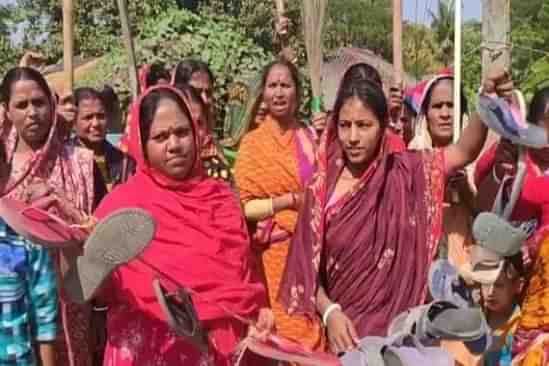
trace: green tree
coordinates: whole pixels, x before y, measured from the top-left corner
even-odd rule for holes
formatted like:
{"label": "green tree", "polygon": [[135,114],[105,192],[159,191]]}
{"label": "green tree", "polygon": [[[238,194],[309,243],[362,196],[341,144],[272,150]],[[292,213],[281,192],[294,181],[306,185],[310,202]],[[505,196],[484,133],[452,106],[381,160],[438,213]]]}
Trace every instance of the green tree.
{"label": "green tree", "polygon": [[341,47],[352,47],[367,48],[382,56],[388,60],[392,60],[392,45],[391,37],[392,29],[391,2],[388,0],[380,0],[376,1],[368,0],[334,0],[328,2],[328,15],[327,19],[325,43],[328,50],[332,50]]}
{"label": "green tree", "polygon": [[455,28],[454,25],[454,0],[439,0],[436,12],[428,10],[432,20],[431,27],[434,33],[439,48],[437,54],[438,59],[445,65],[450,65],[453,59],[454,39]]}
{"label": "green tree", "polygon": [[433,74],[442,68],[443,64],[437,59],[436,55],[437,45],[432,30],[428,27],[422,24],[409,23],[404,25],[403,32],[403,54],[404,68],[406,72],[412,75],[418,80],[429,74]]}
{"label": "green tree", "polygon": [[[121,43],[121,33],[118,8],[115,1],[88,0],[75,2],[74,28],[75,34],[75,53],[85,57],[102,55]],[[15,23],[21,23],[25,25],[25,29],[22,47],[29,49],[39,49],[51,62],[55,62],[62,57],[62,2],[58,0],[18,0],[13,8],[12,19]],[[138,34],[145,19],[155,18],[167,8],[172,8],[180,6],[177,0],[142,0],[142,1],[128,1],[129,14],[133,31]]]}

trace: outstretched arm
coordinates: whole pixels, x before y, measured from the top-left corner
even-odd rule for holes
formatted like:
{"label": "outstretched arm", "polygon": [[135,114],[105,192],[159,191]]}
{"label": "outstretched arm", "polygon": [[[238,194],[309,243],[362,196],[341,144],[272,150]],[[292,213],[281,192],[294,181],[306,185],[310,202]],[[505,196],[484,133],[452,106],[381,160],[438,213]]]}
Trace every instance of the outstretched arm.
{"label": "outstretched arm", "polygon": [[[473,113],[470,122],[464,131],[457,143],[446,148],[445,153],[447,172],[449,174],[461,169],[475,160],[480,153],[485,142],[487,134],[487,129],[482,122],[478,113]],[[490,72],[483,84],[482,91],[483,95],[498,96],[506,98],[510,98],[513,88],[513,83],[508,72],[500,68]]]}

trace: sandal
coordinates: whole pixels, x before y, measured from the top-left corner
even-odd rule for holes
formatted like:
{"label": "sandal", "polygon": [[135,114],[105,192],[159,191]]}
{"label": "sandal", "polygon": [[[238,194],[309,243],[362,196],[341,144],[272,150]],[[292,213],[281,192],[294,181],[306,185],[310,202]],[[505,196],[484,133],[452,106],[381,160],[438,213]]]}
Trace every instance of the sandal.
{"label": "sandal", "polygon": [[141,209],[131,208],[117,211],[99,222],[87,240],[84,246],[84,254],[76,259],[76,264],[71,267],[64,279],[64,287],[66,295],[72,302],[83,303],[92,299],[97,290],[108,276],[119,266],[128,262],[138,256],[153,239],[156,229],[156,223],[149,213]]}
{"label": "sandal", "polygon": [[44,210],[34,206],[37,202],[30,206],[20,201],[6,197],[0,198],[0,215],[13,230],[26,239],[34,243],[50,248],[65,248],[81,244],[87,237],[87,232],[69,224],[60,218]]}
{"label": "sandal", "polygon": [[180,286],[176,289],[175,293],[169,294],[165,288],[161,284],[159,279],[154,279],[153,285],[156,296],[161,308],[167,319],[168,324],[177,335],[183,337],[199,350],[204,353],[208,354],[208,332],[202,326],[195,309],[190,293]]}

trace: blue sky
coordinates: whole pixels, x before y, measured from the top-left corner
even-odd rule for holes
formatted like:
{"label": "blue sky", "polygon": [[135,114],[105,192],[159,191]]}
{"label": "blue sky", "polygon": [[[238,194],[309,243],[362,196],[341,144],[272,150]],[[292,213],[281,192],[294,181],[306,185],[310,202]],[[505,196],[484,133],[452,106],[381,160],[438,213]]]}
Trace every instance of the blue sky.
{"label": "blue sky", "polygon": [[[426,9],[430,9],[434,11],[437,8],[439,0],[402,0],[403,6],[403,17],[407,20],[414,22],[429,24],[431,20]],[[462,7],[464,21],[465,20],[473,18],[480,19],[481,13],[481,0],[462,0],[463,8]],[[417,6],[417,12],[415,11]]]}

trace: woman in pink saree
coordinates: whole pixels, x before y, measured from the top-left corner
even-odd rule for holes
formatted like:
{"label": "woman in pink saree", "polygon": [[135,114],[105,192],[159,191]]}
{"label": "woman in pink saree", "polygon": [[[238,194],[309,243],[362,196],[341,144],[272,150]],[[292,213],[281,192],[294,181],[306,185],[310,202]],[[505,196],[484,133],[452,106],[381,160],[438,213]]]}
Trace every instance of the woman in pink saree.
{"label": "woman in pink saree", "polygon": [[[14,68],[6,74],[0,90],[0,99],[6,106],[6,112],[0,116],[0,139],[6,144],[6,153],[10,168],[9,179],[3,195],[29,203],[46,195],[56,197],[58,204],[49,209],[57,215],[74,224],[80,224],[91,213],[94,200],[93,180],[94,162],[92,153],[82,148],[65,145],[62,134],[59,130],[58,117],[54,98],[46,82],[40,73],[30,68]],[[90,307],[65,302],[61,293],[60,305],[62,326],[63,331],[56,345],[57,365],[88,366],[92,364],[90,342]],[[62,274],[68,267],[62,251],[52,250],[51,254],[58,271]]]}
{"label": "woman in pink saree", "polygon": [[[371,82],[353,78],[351,68],[343,79],[334,110],[334,118],[330,121],[322,140],[319,153],[318,170],[305,194],[304,204],[292,242],[279,297],[289,313],[322,318],[326,326],[331,348],[336,353],[344,352],[355,346],[359,338],[367,336],[385,336],[390,322],[396,315],[425,301],[428,270],[435,255],[442,231],[443,201],[447,176],[474,160],[482,148],[487,130],[475,115],[457,144],[441,149],[418,151],[391,152],[388,148],[385,132],[388,119],[387,104],[382,90]],[[485,90],[495,90],[494,81],[505,80],[503,73],[487,83]]]}

